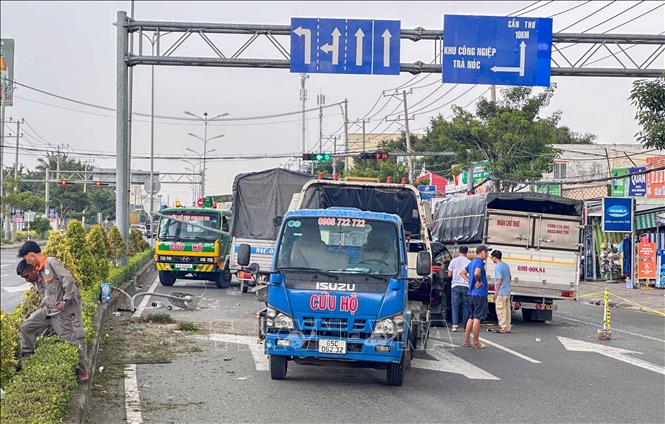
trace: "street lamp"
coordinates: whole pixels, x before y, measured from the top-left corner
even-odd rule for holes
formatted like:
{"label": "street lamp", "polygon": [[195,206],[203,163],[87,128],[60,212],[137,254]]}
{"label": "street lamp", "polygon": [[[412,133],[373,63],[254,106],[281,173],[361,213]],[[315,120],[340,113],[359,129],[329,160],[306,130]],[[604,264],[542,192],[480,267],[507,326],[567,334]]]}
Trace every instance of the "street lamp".
{"label": "street lamp", "polygon": [[[200,166],[200,162],[196,162],[185,159],[181,160],[190,166],[184,168],[193,174],[200,173],[196,168]],[[195,180],[193,176],[189,176],[189,179],[192,183],[192,199],[194,203],[198,196],[198,185]]]}
{"label": "street lamp", "polygon": [[203,141],[203,166],[202,173],[203,171],[202,182],[202,191],[201,196],[204,197],[205,195],[205,186],[207,166],[206,167],[207,144],[209,141],[223,137],[223,135],[219,135],[212,138],[208,139],[207,127],[209,122],[229,115],[229,113],[223,113],[216,116],[212,118],[208,118],[208,113],[206,112],[203,113],[203,117],[197,115],[189,111],[184,111],[185,114],[193,117],[198,119],[204,123],[204,137],[202,138],[191,133],[188,134],[202,141]]}
{"label": "street lamp", "polygon": [[216,149],[214,148],[201,153],[190,148],[186,148],[185,150],[191,152],[199,158],[198,167],[199,165],[199,171],[201,174],[201,184],[200,192],[198,197],[204,197],[205,171],[204,165],[206,156],[216,151]]}

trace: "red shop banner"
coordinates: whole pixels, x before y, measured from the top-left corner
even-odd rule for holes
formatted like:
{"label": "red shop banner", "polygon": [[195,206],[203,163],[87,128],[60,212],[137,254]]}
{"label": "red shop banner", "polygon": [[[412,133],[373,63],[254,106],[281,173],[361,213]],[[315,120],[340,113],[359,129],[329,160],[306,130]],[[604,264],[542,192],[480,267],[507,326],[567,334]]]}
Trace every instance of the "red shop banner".
{"label": "red shop banner", "polygon": [[637,256],[638,264],[638,279],[655,279],[657,274],[656,271],[656,244],[651,242],[639,242],[637,248],[638,252]]}

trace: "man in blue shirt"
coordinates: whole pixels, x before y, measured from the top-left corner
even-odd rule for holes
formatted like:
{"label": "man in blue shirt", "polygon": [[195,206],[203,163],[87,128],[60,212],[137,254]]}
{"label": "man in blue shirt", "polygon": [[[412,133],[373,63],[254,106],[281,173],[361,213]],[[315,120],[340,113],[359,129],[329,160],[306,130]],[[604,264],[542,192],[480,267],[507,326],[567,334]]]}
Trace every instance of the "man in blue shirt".
{"label": "man in blue shirt", "polygon": [[499,326],[499,333],[511,333],[511,303],[510,299],[511,293],[511,273],[508,265],[502,261],[502,252],[498,250],[494,250],[491,254],[492,260],[495,265],[495,304]]}
{"label": "man in blue shirt", "polygon": [[[463,278],[469,282],[469,291],[471,310],[470,316],[465,329],[465,339],[464,346],[476,349],[481,349],[485,347],[479,340],[480,322],[486,318],[488,314],[488,284],[485,267],[485,261],[488,257],[489,250],[487,246],[483,245],[479,245],[476,249],[476,256],[460,274]],[[472,346],[470,339],[471,333],[473,333],[474,341]]]}

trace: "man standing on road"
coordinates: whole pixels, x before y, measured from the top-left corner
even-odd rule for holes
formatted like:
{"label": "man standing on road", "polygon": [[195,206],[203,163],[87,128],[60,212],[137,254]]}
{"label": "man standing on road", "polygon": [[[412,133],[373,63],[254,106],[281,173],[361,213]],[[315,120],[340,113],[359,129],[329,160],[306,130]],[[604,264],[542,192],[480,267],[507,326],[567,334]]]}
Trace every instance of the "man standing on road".
{"label": "man standing on road", "polygon": [[81,317],[81,297],[77,286],[70,272],[56,259],[41,253],[41,248],[33,241],[27,241],[19,250],[18,256],[23,258],[17,269],[17,273],[30,282],[34,283],[42,302],[42,307],[31,314],[29,318],[21,325],[19,333],[21,348],[21,358],[24,359],[34,352],[36,338],[50,327],[55,334],[67,342],[79,347],[80,362],[77,371],[79,383],[90,381],[86,366],[87,354],[87,347]]}
{"label": "man standing on road", "polygon": [[448,267],[448,276],[452,278],[451,286],[452,326],[451,332],[457,332],[460,321],[459,313],[462,312],[462,322],[464,326],[468,320],[470,311],[468,288],[469,284],[459,273],[466,268],[470,261],[467,257],[468,247],[462,245],[459,249],[459,254],[456,258],[452,259]]}
{"label": "man standing on road", "polygon": [[[461,277],[469,281],[469,290],[471,310],[469,319],[466,325],[464,346],[476,349],[482,349],[486,347],[479,341],[480,326],[480,322],[486,318],[488,314],[488,285],[484,261],[487,259],[489,250],[486,245],[479,245],[476,249],[476,256],[461,273]],[[470,339],[471,333],[473,333],[474,341],[472,346]]]}
{"label": "man standing on road", "polygon": [[511,278],[511,273],[508,265],[502,261],[502,252],[498,250],[494,250],[491,254],[491,258],[495,265],[495,304],[499,325],[499,333],[511,333],[511,300],[510,302],[511,290],[510,286]]}

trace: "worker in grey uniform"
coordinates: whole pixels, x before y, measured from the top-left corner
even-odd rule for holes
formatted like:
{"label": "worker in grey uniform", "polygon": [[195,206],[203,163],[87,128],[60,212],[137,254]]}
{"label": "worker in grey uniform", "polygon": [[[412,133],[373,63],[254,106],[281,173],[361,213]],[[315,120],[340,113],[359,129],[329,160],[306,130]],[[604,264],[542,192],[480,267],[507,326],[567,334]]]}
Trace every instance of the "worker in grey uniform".
{"label": "worker in grey uniform", "polygon": [[79,382],[88,382],[89,378],[86,365],[87,357],[87,348],[81,316],[81,299],[79,290],[70,272],[55,258],[49,257],[41,252],[41,248],[33,241],[27,241],[19,250],[19,256],[26,262],[21,270],[21,262],[16,271],[28,281],[35,280],[34,285],[41,299],[42,307],[31,314],[29,318],[21,325],[19,334],[21,347],[21,357],[24,358],[32,354],[34,350],[36,338],[49,328],[57,335],[67,342],[79,347],[80,362],[77,368],[77,374]]}

